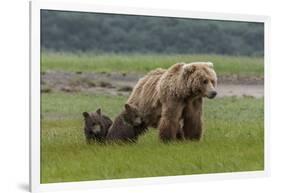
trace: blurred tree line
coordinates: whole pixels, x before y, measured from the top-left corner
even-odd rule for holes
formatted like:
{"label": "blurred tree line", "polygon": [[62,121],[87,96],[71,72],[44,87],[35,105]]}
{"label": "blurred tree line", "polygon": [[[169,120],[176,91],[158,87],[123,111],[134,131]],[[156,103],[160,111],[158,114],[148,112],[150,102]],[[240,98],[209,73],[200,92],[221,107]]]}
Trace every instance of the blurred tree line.
{"label": "blurred tree line", "polygon": [[126,53],[153,53],[186,54],[217,54],[262,56],[264,48],[264,27],[262,23],[255,23],[189,19],[175,18],[140,16],[119,15],[111,14],[100,14],[43,10],[41,13],[41,41],[43,49],[57,51],[62,51],[75,52],[80,51]]}

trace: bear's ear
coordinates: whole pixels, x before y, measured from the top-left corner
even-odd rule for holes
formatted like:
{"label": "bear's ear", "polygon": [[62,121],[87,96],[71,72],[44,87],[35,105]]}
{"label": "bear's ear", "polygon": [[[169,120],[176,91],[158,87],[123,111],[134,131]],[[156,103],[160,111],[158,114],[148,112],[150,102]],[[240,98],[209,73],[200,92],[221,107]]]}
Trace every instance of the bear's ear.
{"label": "bear's ear", "polygon": [[82,113],[85,118],[89,117],[89,113],[88,112],[84,112]]}
{"label": "bear's ear", "polygon": [[212,62],[205,62],[205,66],[206,64],[209,68],[213,68],[214,66]]}
{"label": "bear's ear", "polygon": [[98,108],[96,111],[97,114],[100,115],[101,115],[101,108]]}
{"label": "bear's ear", "polygon": [[194,72],[195,72],[196,68],[196,66],[190,63],[191,64],[184,64],[183,68],[184,74],[188,74],[186,75],[191,74]]}
{"label": "bear's ear", "polygon": [[126,103],[124,106],[124,107],[126,111],[130,111],[131,110],[131,106],[130,105]]}
{"label": "bear's ear", "polygon": [[132,105],[126,103],[124,106],[126,111],[129,112],[133,112],[135,109],[136,108]]}

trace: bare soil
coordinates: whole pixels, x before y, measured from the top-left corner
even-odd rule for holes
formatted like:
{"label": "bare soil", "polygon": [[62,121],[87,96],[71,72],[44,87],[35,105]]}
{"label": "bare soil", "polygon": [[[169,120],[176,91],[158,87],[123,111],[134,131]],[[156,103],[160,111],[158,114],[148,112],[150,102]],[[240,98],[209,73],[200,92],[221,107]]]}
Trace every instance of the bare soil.
{"label": "bare soil", "polygon": [[[97,73],[91,72],[87,73],[77,72],[67,72],[49,71],[41,74],[41,92],[55,92],[59,91],[66,92],[91,92],[99,94],[122,95],[128,96],[139,79],[145,75],[143,74],[136,74],[132,73],[128,74],[122,73]],[[236,96],[241,97],[245,96],[259,98],[264,96],[264,81],[263,77],[249,76],[245,76],[229,75],[227,76],[218,76],[218,97],[231,96]]]}

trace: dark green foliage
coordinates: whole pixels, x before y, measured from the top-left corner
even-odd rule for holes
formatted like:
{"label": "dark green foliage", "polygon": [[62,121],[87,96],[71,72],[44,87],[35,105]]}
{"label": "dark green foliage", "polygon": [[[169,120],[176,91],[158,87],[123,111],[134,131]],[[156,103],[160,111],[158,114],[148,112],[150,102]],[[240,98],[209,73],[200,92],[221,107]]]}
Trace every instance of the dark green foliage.
{"label": "dark green foliage", "polygon": [[237,55],[263,55],[264,43],[263,39],[264,35],[264,27],[262,23],[233,22],[192,19],[167,18],[161,17],[133,16],[125,15],[99,14],[72,12],[50,11],[45,10],[41,12],[41,39],[43,48],[51,50],[62,51],[89,51],[102,52],[125,53],[155,53],[186,54],[199,53]]}

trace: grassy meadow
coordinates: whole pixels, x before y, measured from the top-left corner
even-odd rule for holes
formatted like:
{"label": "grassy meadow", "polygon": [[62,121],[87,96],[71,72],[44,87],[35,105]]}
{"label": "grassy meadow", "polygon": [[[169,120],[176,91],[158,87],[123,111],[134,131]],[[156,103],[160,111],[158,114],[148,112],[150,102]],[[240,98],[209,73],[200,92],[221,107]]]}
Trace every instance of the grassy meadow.
{"label": "grassy meadow", "polygon": [[[59,92],[41,93],[41,183],[47,183],[94,180],[162,176],[230,172],[264,170],[264,122],[263,118],[264,108],[263,98],[243,97],[227,97],[210,100],[206,98],[204,109],[204,126],[206,130],[203,140],[199,142],[186,141],[182,142],[172,142],[164,145],[158,138],[158,131],[151,128],[148,133],[140,137],[138,143],[121,145],[113,144],[85,144],[82,111],[93,111],[100,107],[108,115],[113,118],[121,111],[126,100],[126,96],[117,96],[102,94],[96,94],[92,92],[78,92],[70,93],[57,91]],[[83,54],[49,53],[43,52],[42,57],[41,71],[102,72],[137,72],[144,73],[152,69],[159,67],[167,68],[172,64],[179,61],[212,61],[218,74],[223,75],[233,74],[251,76],[263,76],[263,58],[222,56],[214,55],[174,55],[170,56],[150,55],[113,55],[107,54],[97,55]]]}
{"label": "grassy meadow", "polygon": [[264,164],[263,158],[264,154],[263,149],[263,99],[258,99],[248,98],[240,99],[233,97],[211,100],[206,100],[204,116],[204,121],[206,130],[204,139],[200,142],[175,142],[168,144],[164,144],[159,141],[157,134],[157,130],[151,129],[146,135],[142,136],[137,144],[112,145],[86,144],[82,130],[83,124],[81,112],[88,110],[92,110],[101,107],[105,113],[113,117],[117,115],[126,100],[126,97],[100,96],[85,93],[81,94],[50,93],[42,95],[42,109],[41,152],[42,158],[41,173],[41,182],[43,183],[109,179],[122,178],[176,175],[242,171],[263,170]]}
{"label": "grassy meadow", "polygon": [[145,73],[156,68],[169,68],[173,64],[179,62],[208,61],[212,61],[215,66],[216,72],[221,75],[234,75],[232,74],[240,75],[263,76],[264,68],[263,64],[264,62],[262,57],[231,56],[211,55],[166,55],[152,54],[148,55],[134,54],[127,55],[123,54],[99,54],[83,53],[79,54],[61,53],[43,52],[42,56],[42,61],[43,65],[41,67],[43,72],[49,70],[78,72],[76,71],[87,72],[126,72]]}

